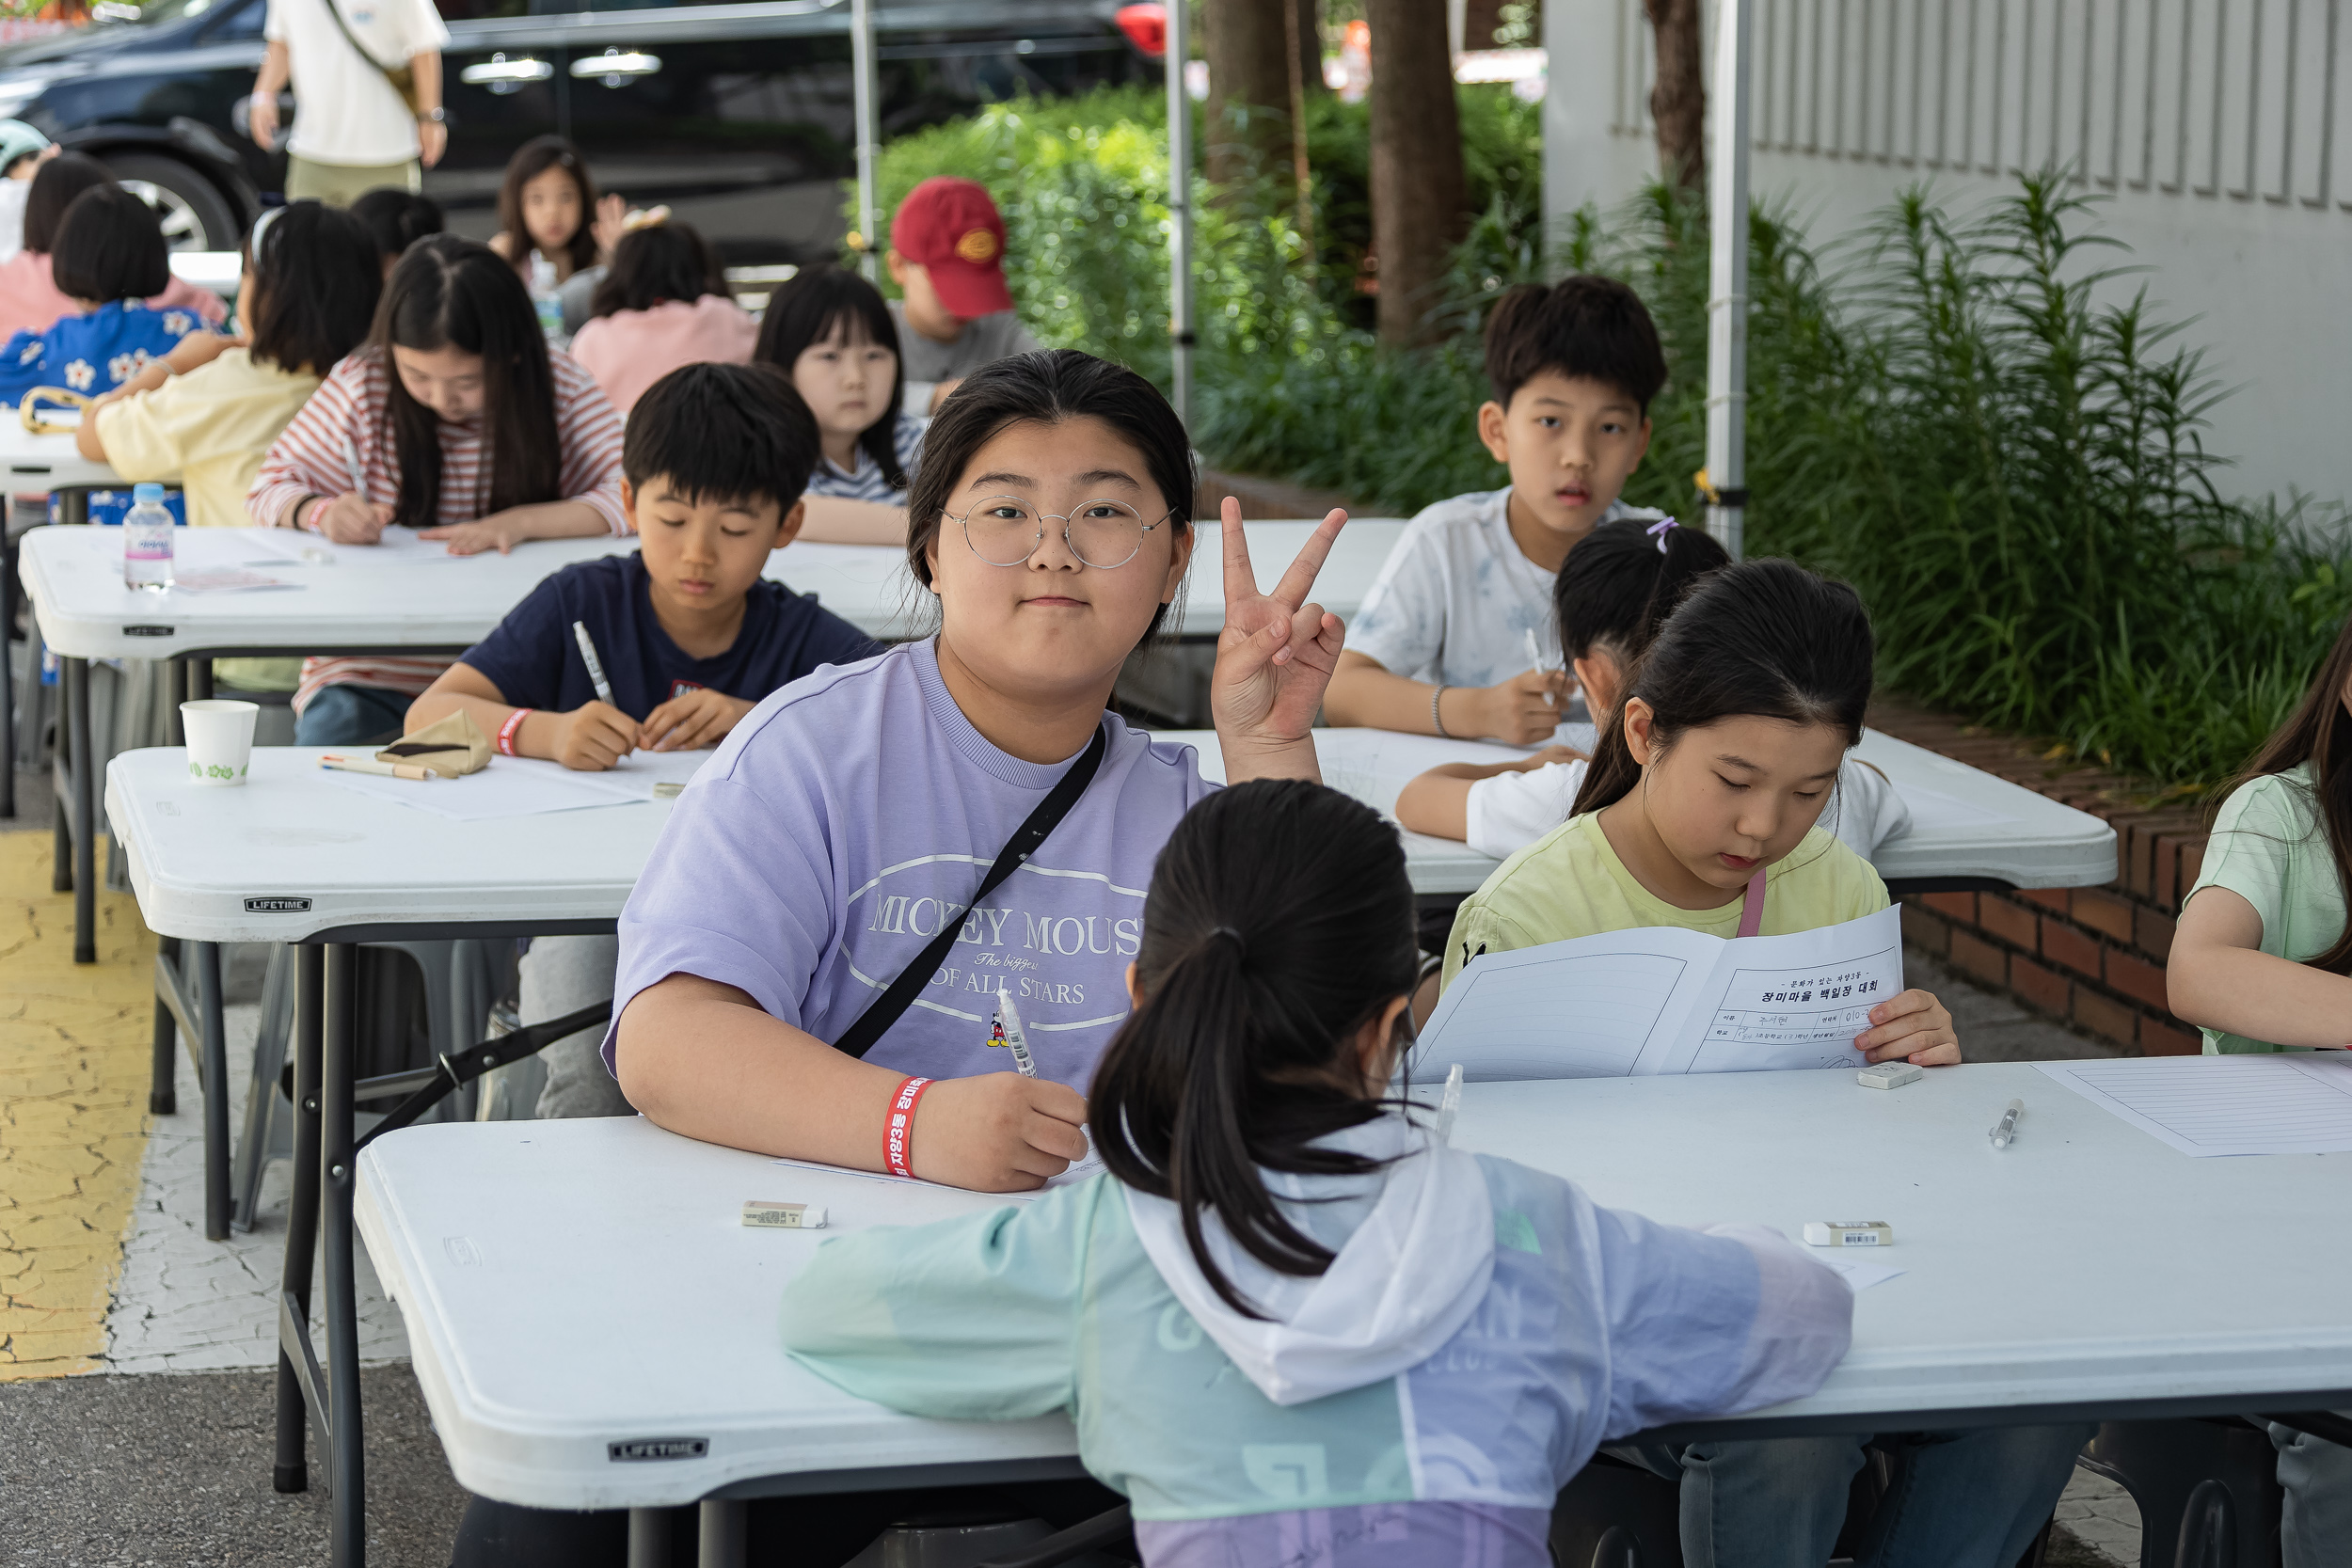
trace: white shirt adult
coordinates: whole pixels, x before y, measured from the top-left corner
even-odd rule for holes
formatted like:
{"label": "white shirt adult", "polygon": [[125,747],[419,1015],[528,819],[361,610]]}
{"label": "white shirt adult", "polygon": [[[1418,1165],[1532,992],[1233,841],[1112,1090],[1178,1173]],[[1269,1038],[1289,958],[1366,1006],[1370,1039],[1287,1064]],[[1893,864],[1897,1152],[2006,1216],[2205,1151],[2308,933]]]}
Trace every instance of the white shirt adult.
{"label": "white shirt adult", "polygon": [[[449,41],[449,33],[431,0],[341,0],[341,16],[370,58],[362,58],[326,8],[339,0],[269,0],[263,38],[285,48],[298,110],[287,150],[309,163],[348,166],[388,166],[419,159],[423,150],[416,119],[385,76],[383,67],[398,67],[426,54],[437,55]],[[256,130],[275,112],[256,108]]]}

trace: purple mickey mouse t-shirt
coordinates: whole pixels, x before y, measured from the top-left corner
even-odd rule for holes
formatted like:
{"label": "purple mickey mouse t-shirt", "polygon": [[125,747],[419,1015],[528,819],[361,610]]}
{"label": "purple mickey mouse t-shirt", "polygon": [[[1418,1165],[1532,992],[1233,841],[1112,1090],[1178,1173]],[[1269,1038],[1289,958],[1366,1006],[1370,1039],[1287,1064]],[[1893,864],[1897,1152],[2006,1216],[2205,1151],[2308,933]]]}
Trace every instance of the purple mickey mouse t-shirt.
{"label": "purple mickey mouse t-shirt", "polygon": [[776,691],[742,720],[683,795],[621,917],[614,1022],[637,992],[680,972],[742,989],[770,1014],[827,1041],[836,1040],[950,920],[962,927],[946,961],[866,1059],[899,1072],[940,1078],[1012,1070],[1009,1052],[988,1043],[999,986],[1017,998],[1040,1074],[1085,1091],[1097,1060],[1129,1010],[1123,974],[1138,949],[1146,888],[1156,855],[1185,811],[1209,792],[1191,747],[1158,743],[1108,716],[1109,749],[1086,792],[1035,854],[975,909],[971,896],[1004,845],[1075,759],[1040,766],[1006,754],[982,736],[950,698],[928,640],[853,665],[822,669]]}

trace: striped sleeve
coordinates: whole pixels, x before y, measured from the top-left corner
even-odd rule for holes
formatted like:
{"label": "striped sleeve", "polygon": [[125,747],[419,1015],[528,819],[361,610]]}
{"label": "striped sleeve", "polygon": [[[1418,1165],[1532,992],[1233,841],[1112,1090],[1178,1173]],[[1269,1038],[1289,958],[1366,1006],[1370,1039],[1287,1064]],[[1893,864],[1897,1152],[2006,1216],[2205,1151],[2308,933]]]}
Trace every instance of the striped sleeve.
{"label": "striped sleeve", "polygon": [[[373,452],[371,439],[381,421],[385,394],[383,379],[366,356],[355,355],[341,361],[272,444],[246,500],[254,522],[270,527],[294,527],[293,509],[307,496],[339,496],[351,490],[350,469],[345,455],[347,443],[366,454],[371,492],[385,491],[376,472],[386,454]],[[397,494],[397,480],[393,477],[389,493]]]}
{"label": "striped sleeve", "polygon": [[901,413],[894,430],[894,451],[911,489],[917,473],[922,456],[924,438],[930,420],[927,418],[918,418]]}
{"label": "striped sleeve", "polygon": [[634,531],[621,499],[623,420],[592,374],[564,352],[549,350],[558,405],[557,420],[562,456],[559,485],[565,499],[582,501],[603,515],[612,535],[627,536]]}

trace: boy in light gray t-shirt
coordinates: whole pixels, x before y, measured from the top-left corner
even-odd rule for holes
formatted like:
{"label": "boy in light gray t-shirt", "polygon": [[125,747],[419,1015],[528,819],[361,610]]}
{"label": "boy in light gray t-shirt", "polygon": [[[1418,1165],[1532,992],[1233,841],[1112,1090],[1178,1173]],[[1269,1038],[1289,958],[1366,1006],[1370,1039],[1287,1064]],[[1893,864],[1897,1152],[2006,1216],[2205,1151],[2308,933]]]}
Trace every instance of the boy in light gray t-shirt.
{"label": "boy in light gray t-shirt", "polygon": [[1017,317],[1002,269],[1006,228],[986,188],[972,181],[936,176],[915,186],[894,215],[887,260],[891,277],[904,294],[888,305],[898,328],[904,378],[902,413],[928,419],[964,376],[994,360],[1042,347]]}

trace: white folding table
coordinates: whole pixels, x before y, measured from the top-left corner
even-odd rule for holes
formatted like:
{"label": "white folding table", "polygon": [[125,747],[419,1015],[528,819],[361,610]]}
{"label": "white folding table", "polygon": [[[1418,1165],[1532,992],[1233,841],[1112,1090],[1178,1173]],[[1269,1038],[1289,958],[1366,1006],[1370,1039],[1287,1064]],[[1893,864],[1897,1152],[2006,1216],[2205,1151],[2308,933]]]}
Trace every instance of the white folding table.
{"label": "white folding table", "polygon": [[[8,489],[0,494],[0,645],[14,632],[19,541],[6,530],[6,497],[24,490],[51,493],[63,522],[86,522],[88,489],[119,486],[122,482],[111,466],[81,458],[72,435],[33,436],[5,406],[0,406],[0,468],[5,470]],[[4,660],[0,660],[0,817],[15,816],[15,691]]]}
{"label": "white folding table", "polygon": [[[454,559],[431,546],[380,554],[276,530],[200,531],[183,536],[182,550],[215,563],[246,564],[300,587],[239,593],[155,593],[128,589],[121,580],[119,534],[112,531],[45,528],[24,540],[24,577],[46,643],[64,662],[66,744],[60,746],[56,885],[76,891],[76,962],[94,961],[94,777],[70,764],[88,752],[87,660],[132,657],[174,661],[172,722],[179,692],[209,697],[211,658],[296,654],[458,654],[478,641],[539,582],[566,564],[635,548],[635,540],[606,537],[532,541],[512,552]],[[766,572],[879,639],[916,636],[928,624],[928,594],[915,584],[898,547],[806,544],[772,554]],[[1343,618],[1354,615],[1403,523],[1371,518],[1344,531],[1316,587],[1320,601]],[[1175,634],[1190,640],[1215,639],[1225,614],[1216,536],[1203,529]],[[1271,520],[1247,525],[1260,585],[1273,585],[1316,525]],[[334,566],[287,559],[306,547],[337,557]]]}
{"label": "white folding table", "polygon": [[[108,765],[106,799],[145,923],[166,940],[191,942],[199,952],[191,1034],[200,1046],[206,1122],[207,1235],[226,1236],[230,1216],[228,1115],[226,1053],[215,943],[239,941],[295,944],[294,1167],[282,1282],[275,1483],[281,1492],[306,1489],[305,1409],[316,1420],[320,1457],[333,1489],[336,1561],[359,1562],[362,1482],[351,1217],[355,1108],[353,945],[365,941],[609,932],[672,808],[666,799],[474,822],[454,821],[336,785],[316,768],[317,749],[256,748],[246,785],[218,789],[189,784],[181,748],[123,752]],[[307,1327],[314,1247],[323,1240],[327,1354],[323,1373]],[[171,1069],[169,1022],[160,999],[156,1043],[158,1083]],[[649,760],[651,775],[680,777],[709,752]],[[159,956],[158,992],[182,1018],[192,1009],[165,977]],[[464,784],[426,783],[416,789],[460,789]]]}
{"label": "white folding table", "polygon": [[[2309,1216],[2352,1199],[2352,1156],[2191,1160],[2019,1064],[1941,1069],[1895,1093],[1864,1089],[1841,1070],[1468,1085],[1454,1141],[1578,1180],[1596,1200],[1675,1223],[1755,1222],[1798,1235],[1804,1221],[1858,1215],[1890,1222],[1897,1244],[1873,1259],[1907,1272],[1858,1295],[1852,1351],[1816,1394],[1762,1412],[1665,1428],[1645,1437],[1765,1436],[2335,1408],[2352,1402],[2352,1324],[2335,1306],[2352,1287],[2352,1260],[2310,1229]],[[850,1397],[787,1359],[775,1328],[780,1290],[829,1233],[973,1212],[1006,1199],[799,1168],[684,1139],[635,1119],[422,1126],[387,1136],[360,1156],[357,1221],[381,1279],[401,1307],[421,1386],[456,1479],[471,1492],[524,1506],[648,1510],[696,1504],[722,1516],[749,1498],[1075,1474],[1073,1431],[1059,1418],[999,1424],[906,1418]],[[739,1206],[750,1198],[826,1203],[833,1230],[801,1233],[744,1229]],[[1985,1131],[2013,1095],[2028,1105],[2015,1144],[1995,1151]],[[719,1518],[705,1538],[740,1538]]]}
{"label": "white folding table", "polygon": [[[1873,863],[1893,893],[2101,886],[2115,876],[2115,832],[2099,818],[1880,732],[1867,730],[1853,754],[1882,769],[1912,813],[1911,830],[1882,847]],[[1409,780],[1432,767],[1451,762],[1495,763],[1524,758],[1528,752],[1502,746],[1359,728],[1329,728],[1313,731],[1326,782],[1392,816],[1397,798]],[[1425,895],[1473,893],[1501,863],[1459,842],[1408,832],[1404,834],[1415,891]],[[1203,775],[1222,780],[1222,760],[1211,731],[1166,733],[1164,739],[1190,741],[1200,749]]]}

